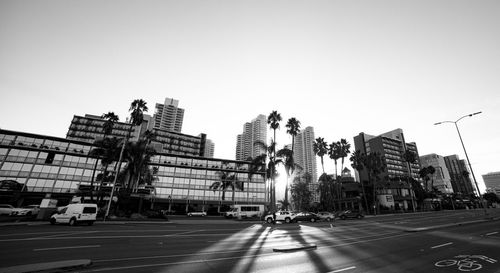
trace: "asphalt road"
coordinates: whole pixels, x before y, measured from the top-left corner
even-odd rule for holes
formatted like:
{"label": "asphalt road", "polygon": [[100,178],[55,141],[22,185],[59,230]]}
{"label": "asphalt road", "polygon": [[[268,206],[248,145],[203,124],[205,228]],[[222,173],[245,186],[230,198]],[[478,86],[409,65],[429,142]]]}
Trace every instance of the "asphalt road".
{"label": "asphalt road", "polygon": [[[1,267],[61,260],[90,259],[93,265],[76,270],[80,272],[298,272],[460,272],[466,271],[487,272],[500,272],[500,210],[492,210],[486,218],[481,210],[471,211],[457,211],[370,217],[360,220],[338,220],[334,223],[302,223],[270,225],[258,222],[239,222],[209,218],[201,219],[173,219],[168,223],[161,222],[143,223],[97,223],[93,226],[70,226],[41,224],[0,227],[0,261]],[[289,249],[294,251],[275,251]]]}

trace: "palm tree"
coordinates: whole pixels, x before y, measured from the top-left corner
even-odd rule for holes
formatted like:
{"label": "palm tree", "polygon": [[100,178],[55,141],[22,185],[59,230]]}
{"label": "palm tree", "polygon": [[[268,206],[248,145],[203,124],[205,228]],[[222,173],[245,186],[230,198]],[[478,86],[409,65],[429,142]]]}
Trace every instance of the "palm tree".
{"label": "palm tree", "polygon": [[[267,119],[267,123],[271,126],[270,127],[273,131],[273,138],[272,142],[276,143],[273,147],[273,155],[270,159],[271,161],[276,160],[276,151],[275,146],[277,142],[276,139],[276,130],[279,129],[279,123],[282,119],[281,115],[276,111],[272,111],[269,115]],[[271,206],[270,206],[272,211],[274,211],[276,206],[275,180],[274,177],[275,177],[274,173],[271,177]],[[275,171],[276,164],[274,161],[272,171]]]}
{"label": "palm tree", "polygon": [[429,171],[427,167],[423,167],[420,171],[419,169],[419,177],[423,179],[425,183],[425,188],[427,192],[429,188],[428,187],[429,175],[428,177]]}
{"label": "palm tree", "polygon": [[119,121],[119,117],[112,112],[108,112],[101,115],[101,119],[104,119],[105,121],[103,125],[104,137],[105,139],[106,135],[112,134],[111,133],[115,123]]}
{"label": "palm tree", "polygon": [[[411,187],[411,183],[410,179],[412,179],[411,164],[415,163],[417,160],[417,155],[413,152],[409,150],[406,150],[402,155],[404,161],[407,162],[408,174],[408,183]],[[413,212],[416,212],[415,207],[413,195],[410,191],[410,194],[412,198],[412,204]]]}
{"label": "palm tree", "polygon": [[[364,158],[363,166],[367,169],[368,173],[368,178],[369,182],[373,187],[373,196],[374,214],[376,214],[378,207],[377,203],[376,188],[378,180],[380,179],[379,175],[385,170],[385,166],[384,162],[383,157],[379,152],[373,152],[366,155]],[[372,178],[376,179],[372,181]]]}
{"label": "palm tree", "polygon": [[[351,166],[356,170],[357,170],[359,174],[364,168],[363,162],[365,161],[365,154],[360,151],[361,150],[357,150],[351,155],[350,160],[352,162]],[[365,208],[368,212],[369,208],[366,195],[364,181],[360,181],[362,188],[363,195],[365,203]]]}
{"label": "palm tree", "polygon": [[[295,163],[292,150],[289,149],[285,147],[282,149],[278,150],[276,155],[278,159],[276,163],[280,163],[284,165],[286,173],[287,173],[287,184],[288,182],[288,178],[294,172],[296,168],[302,169],[302,167]],[[289,204],[287,191],[288,191],[287,185],[286,184],[285,191],[285,203],[283,204]],[[285,209],[288,209],[288,206],[286,206]]]}
{"label": "palm tree", "polygon": [[350,149],[351,145],[347,140],[342,138],[339,143],[340,148],[341,164],[341,171],[343,171],[344,167],[344,158],[348,157],[348,156],[350,153]]}
{"label": "palm tree", "polygon": [[[291,158],[292,162],[288,162],[284,165],[289,165],[289,166],[293,165],[294,157],[294,148],[295,138],[298,134],[300,131],[300,121],[293,117],[287,121],[286,127],[287,129],[287,133],[291,135],[292,137],[292,141]],[[293,169],[290,175],[288,171],[287,172],[287,178],[285,188],[285,204],[287,204],[286,209],[288,209],[289,200],[288,199],[288,189],[289,185],[288,181],[291,174],[293,174]]]}
{"label": "palm tree", "polygon": [[[93,192],[95,176],[97,166],[99,159],[104,153],[101,140],[95,140],[94,143],[95,148],[88,152],[91,157],[96,157],[96,159],[92,174],[91,184],[91,188],[90,195],[91,202],[93,202]],[[105,119],[105,121],[102,128],[104,133],[103,139],[105,139],[107,135],[111,134],[115,123],[119,121],[119,117],[112,112],[109,112],[102,115],[101,116],[102,119]]]}
{"label": "palm tree", "polygon": [[331,160],[332,159],[334,161],[335,167],[335,179],[336,181],[338,177],[337,170],[337,160],[341,158],[340,143],[341,142],[332,142],[328,147],[328,154]]}
{"label": "palm tree", "polygon": [[[125,148],[126,145],[130,137],[131,132],[134,126],[138,126],[142,124],[143,120],[143,113],[149,111],[145,101],[141,99],[135,99],[131,104],[129,110],[131,112],[130,119],[130,127],[128,130],[126,138],[122,145],[118,162],[115,169],[115,174],[114,178],[113,185],[116,185],[117,180],[119,171],[121,169],[121,165]],[[108,216],[114,191],[115,186],[113,186],[110,196],[110,201],[108,202],[108,206],[106,211],[105,218]]]}
{"label": "palm tree", "polygon": [[324,140],[324,138],[318,137],[313,144],[313,151],[316,155],[320,157],[322,166],[323,173],[325,173],[324,166],[324,162],[323,158],[325,154],[327,154],[328,151],[327,144]]}
{"label": "palm tree", "polygon": [[428,171],[428,173],[431,177],[431,190],[434,190],[434,175],[436,171],[436,169],[431,165],[427,167]]}
{"label": "palm tree", "polygon": [[212,185],[208,188],[210,189],[214,191],[214,192],[218,190],[222,190],[222,195],[221,199],[225,201],[225,193],[228,188],[232,188],[232,200],[234,203],[235,197],[235,188],[236,188],[242,191],[244,190],[243,183],[239,182],[237,178],[237,174],[227,171],[227,167],[228,163],[227,162],[223,162],[222,169],[219,171],[217,171],[218,177],[219,175],[219,180],[212,183]]}

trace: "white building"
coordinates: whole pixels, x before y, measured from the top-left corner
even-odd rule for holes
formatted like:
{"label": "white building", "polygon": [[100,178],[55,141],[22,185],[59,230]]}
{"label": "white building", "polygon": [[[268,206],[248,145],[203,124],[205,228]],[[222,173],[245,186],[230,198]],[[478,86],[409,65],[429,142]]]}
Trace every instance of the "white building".
{"label": "white building", "polygon": [[247,160],[249,157],[254,158],[262,154],[266,153],[265,149],[255,144],[258,140],[259,141],[267,145],[267,119],[265,115],[259,115],[254,119],[250,122],[246,122],[243,127],[243,133],[238,135],[237,134],[236,155],[236,160]]}
{"label": "white building", "polygon": [[178,107],[179,101],[171,98],[166,98],[164,104],[157,103],[155,107],[154,122],[154,128],[159,129],[177,132],[181,132],[182,128],[184,113],[184,109]]}
{"label": "white building", "polygon": [[[424,168],[429,166],[433,166],[435,170],[435,173],[429,177],[430,179],[427,185],[427,190],[430,191],[432,190],[432,186],[438,190],[443,193],[453,193],[453,188],[451,182],[451,178],[448,169],[447,169],[444,157],[436,154],[430,154],[426,155],[420,156],[420,160],[421,168]],[[424,180],[424,187],[426,186]]]}
{"label": "white building", "polygon": [[496,195],[500,197],[500,172],[492,172],[482,175],[486,189],[487,192],[492,192],[496,194]]}

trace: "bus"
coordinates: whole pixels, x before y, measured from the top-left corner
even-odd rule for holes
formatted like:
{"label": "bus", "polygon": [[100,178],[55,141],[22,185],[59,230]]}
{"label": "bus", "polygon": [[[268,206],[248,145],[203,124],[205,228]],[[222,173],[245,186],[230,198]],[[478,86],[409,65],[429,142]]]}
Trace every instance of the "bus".
{"label": "bus", "polygon": [[240,205],[233,205],[231,209],[225,213],[225,217],[228,218],[244,218],[261,217],[264,213],[264,205],[242,204]]}

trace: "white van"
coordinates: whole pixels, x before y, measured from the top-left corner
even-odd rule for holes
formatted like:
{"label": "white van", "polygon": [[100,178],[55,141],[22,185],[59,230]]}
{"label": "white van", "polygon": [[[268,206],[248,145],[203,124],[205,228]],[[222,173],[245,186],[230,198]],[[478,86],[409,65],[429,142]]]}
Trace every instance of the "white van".
{"label": "white van", "polygon": [[263,215],[264,211],[264,205],[250,205],[247,204],[243,205],[233,205],[232,209],[226,212],[225,215],[226,218],[245,218],[260,217]]}
{"label": "white van", "polygon": [[66,223],[72,226],[78,223],[86,223],[91,226],[96,220],[97,212],[97,204],[75,203],[77,204],[70,204],[64,207],[55,214],[51,216],[50,221],[51,224],[62,223]]}

